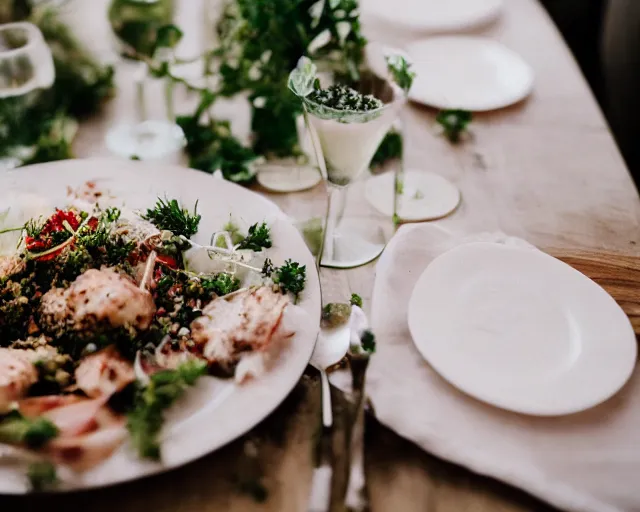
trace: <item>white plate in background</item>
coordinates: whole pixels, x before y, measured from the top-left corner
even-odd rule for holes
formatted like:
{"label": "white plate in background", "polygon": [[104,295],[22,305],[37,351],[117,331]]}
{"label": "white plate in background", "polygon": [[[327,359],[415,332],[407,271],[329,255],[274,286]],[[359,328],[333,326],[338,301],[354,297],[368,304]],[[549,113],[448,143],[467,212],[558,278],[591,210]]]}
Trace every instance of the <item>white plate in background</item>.
{"label": "white plate in background", "polygon": [[463,36],[442,36],[427,39],[413,43],[407,49],[417,75],[409,94],[410,100],[441,109],[460,109],[472,111],[489,111],[509,106],[526,98],[533,91],[534,75],[532,68],[517,54],[500,43],[486,38]]}
{"label": "white plate in background", "polygon": [[491,22],[498,17],[503,8],[503,0],[363,0],[361,8],[364,15],[403,28],[423,32],[450,32],[466,30]]}

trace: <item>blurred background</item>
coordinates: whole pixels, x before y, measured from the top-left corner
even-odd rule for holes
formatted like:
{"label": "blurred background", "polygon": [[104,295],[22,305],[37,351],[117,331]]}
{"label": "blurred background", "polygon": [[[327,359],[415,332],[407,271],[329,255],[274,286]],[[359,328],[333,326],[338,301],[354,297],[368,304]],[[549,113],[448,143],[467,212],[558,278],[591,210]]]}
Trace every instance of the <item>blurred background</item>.
{"label": "blurred background", "polygon": [[605,114],[637,186],[640,179],[640,147],[636,140],[640,133],[640,104],[638,93],[640,86],[640,0],[541,0],[558,27],[575,56],[599,103]]}

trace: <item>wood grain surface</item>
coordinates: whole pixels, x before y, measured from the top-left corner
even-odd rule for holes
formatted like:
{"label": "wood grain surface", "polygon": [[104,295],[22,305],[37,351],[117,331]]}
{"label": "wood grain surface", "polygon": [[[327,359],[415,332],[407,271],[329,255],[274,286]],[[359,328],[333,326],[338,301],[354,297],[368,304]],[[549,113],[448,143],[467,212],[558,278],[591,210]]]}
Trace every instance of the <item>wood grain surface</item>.
{"label": "wood grain surface", "polygon": [[[552,22],[536,0],[508,0],[500,20],[476,33],[502,41],[531,64],[536,74],[535,92],[527,101],[504,110],[474,116],[472,140],[455,148],[433,133],[435,111],[414,104],[404,115],[407,166],[437,172],[459,185],[463,198],[460,209],[439,223],[469,232],[499,230],[525,239],[543,249],[561,251],[564,260],[584,270],[606,286],[638,322],[632,282],[637,282],[637,264],[618,256],[605,261],[630,274],[620,282],[601,259],[575,255],[574,250],[602,251],[640,256],[640,201],[603,117],[578,68]],[[248,435],[190,465],[164,475],[100,491],[66,496],[38,496],[25,499],[0,498],[0,510],[53,510],[205,512],[210,511],[305,511],[314,458],[314,446],[320,426],[319,384],[311,369],[284,404]],[[506,512],[543,511],[551,509],[517,491],[430,456],[369,418],[366,435],[366,464],[372,510],[378,512]],[[104,116],[82,125],[75,149],[80,157],[108,154],[103,143],[106,130],[114,123],[131,116],[133,98],[131,69],[121,64],[118,71],[119,94]],[[368,307],[375,276],[375,264],[347,271],[322,270],[324,301],[343,300],[353,291],[362,295]],[[87,42],[99,51],[108,47],[109,30],[104,20],[107,0],[73,0],[69,14]],[[320,186],[310,191],[285,195],[266,194],[295,219],[306,219],[323,209],[326,191]],[[181,0],[177,23],[188,27],[186,44],[197,45],[206,39],[202,0]],[[368,38],[402,45],[421,36],[379,25],[362,16]],[[337,460],[344,456],[344,418],[349,406],[343,395],[335,390],[337,423],[334,438]],[[353,187],[346,215],[369,215],[359,187]],[[150,100],[155,108],[163,102]]]}

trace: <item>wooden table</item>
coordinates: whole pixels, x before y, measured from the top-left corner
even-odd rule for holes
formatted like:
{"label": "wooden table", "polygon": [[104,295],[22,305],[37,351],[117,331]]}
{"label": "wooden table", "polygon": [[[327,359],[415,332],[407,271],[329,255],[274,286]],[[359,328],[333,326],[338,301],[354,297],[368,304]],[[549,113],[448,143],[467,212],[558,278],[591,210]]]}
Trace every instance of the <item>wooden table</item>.
{"label": "wooden table", "polygon": [[[461,187],[464,202],[452,216],[439,222],[472,230],[500,230],[524,238],[543,248],[596,248],[636,254],[640,251],[640,201],[600,110],[556,28],[536,0],[508,0],[502,20],[479,32],[501,41],[524,57],[535,68],[536,84],[533,96],[522,104],[497,112],[477,115],[473,124],[474,140],[455,148],[433,134],[434,111],[414,105],[406,117],[407,164],[440,173]],[[312,472],[314,441],[320,427],[320,398],[317,377],[311,370],[277,411],[249,434],[225,448],[179,470],[142,481],[94,492],[67,496],[33,497],[27,503],[33,510],[152,511],[305,511]],[[421,511],[456,512],[541,511],[549,508],[520,492],[429,456],[369,418],[367,424],[367,471],[372,511]],[[342,300],[352,291],[360,293],[369,304],[375,272],[374,264],[348,271],[321,271],[325,301]],[[82,129],[76,146],[78,156],[106,155],[103,139],[106,128],[125,112],[132,97],[123,81],[123,90],[106,117]],[[269,196],[292,216],[304,217],[309,207],[324,202],[324,190],[320,188],[299,194]],[[91,2],[91,22],[83,27],[84,38],[95,44],[108,36],[108,29],[95,10],[99,1]],[[364,20],[370,38],[401,45],[411,39],[408,34],[394,34],[387,28],[378,28]],[[349,406],[336,390],[337,425],[334,441],[339,456],[344,440],[344,411]],[[190,10],[181,9],[179,23],[201,24],[199,0],[185,0]],[[0,500],[0,511],[25,506],[25,501]],[[199,36],[195,30],[187,32],[194,41]]]}

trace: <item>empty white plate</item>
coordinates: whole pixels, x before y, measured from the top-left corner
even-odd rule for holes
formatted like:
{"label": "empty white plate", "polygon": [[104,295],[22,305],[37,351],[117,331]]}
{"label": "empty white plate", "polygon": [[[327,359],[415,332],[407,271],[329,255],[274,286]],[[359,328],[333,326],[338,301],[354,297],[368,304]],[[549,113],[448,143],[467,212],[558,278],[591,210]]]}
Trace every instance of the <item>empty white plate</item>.
{"label": "empty white plate", "polygon": [[[398,212],[400,219],[407,221],[424,221],[442,218],[454,211],[457,207],[461,198],[460,192],[456,186],[438,174],[430,172],[415,170],[408,170],[403,173],[401,192],[399,197]],[[365,188],[365,196],[368,202],[377,210],[384,215],[391,217],[394,211],[394,181],[395,175],[392,171],[368,179]]]}
{"label": "empty white plate", "polygon": [[469,29],[490,22],[500,14],[503,6],[503,0],[367,0],[362,2],[363,14],[412,30],[426,32],[449,32]]}
{"label": "empty white plate", "polygon": [[475,398],[502,408],[522,413],[547,416],[574,413],[601,403],[618,391],[630,377],[636,362],[637,342],[629,319],[611,296],[587,277],[560,261],[537,250],[487,243],[471,243],[454,248],[435,259],[418,280],[409,305],[409,328],[415,343],[421,353],[437,372],[452,384]]}
{"label": "empty white plate", "polygon": [[411,44],[407,49],[417,75],[409,94],[411,100],[441,109],[462,109],[472,111],[486,111],[502,108],[521,101],[531,93],[533,87],[534,75],[532,68],[516,53],[499,43],[490,39],[464,36],[445,36],[427,39]]}

